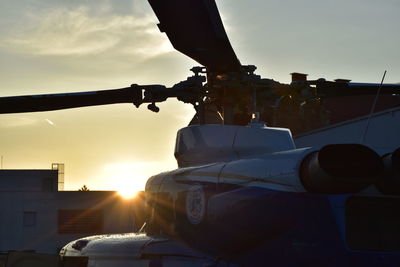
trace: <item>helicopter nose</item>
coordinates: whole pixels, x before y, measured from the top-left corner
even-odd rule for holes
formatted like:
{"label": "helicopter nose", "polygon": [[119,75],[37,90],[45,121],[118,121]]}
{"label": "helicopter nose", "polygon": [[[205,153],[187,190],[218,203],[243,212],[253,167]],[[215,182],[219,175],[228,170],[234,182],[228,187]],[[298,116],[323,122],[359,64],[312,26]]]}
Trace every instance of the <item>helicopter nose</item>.
{"label": "helicopter nose", "polygon": [[382,157],[384,165],[384,173],[378,180],[376,184],[378,189],[384,194],[400,195],[400,147],[392,153],[386,155]]}
{"label": "helicopter nose", "polygon": [[384,168],[382,160],[376,152],[365,146],[358,144],[333,144],[325,146],[320,150],[307,155],[301,163],[300,172],[300,178],[304,187],[308,192],[326,194],[336,194],[355,193],[376,182],[378,178],[382,173]]}

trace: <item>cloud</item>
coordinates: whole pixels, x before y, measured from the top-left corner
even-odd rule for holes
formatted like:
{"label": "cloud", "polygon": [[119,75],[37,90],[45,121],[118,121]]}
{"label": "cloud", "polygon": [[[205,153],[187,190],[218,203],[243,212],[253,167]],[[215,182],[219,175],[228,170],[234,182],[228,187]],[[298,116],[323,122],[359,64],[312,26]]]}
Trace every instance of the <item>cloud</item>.
{"label": "cloud", "polygon": [[29,22],[30,26],[10,36],[3,38],[2,42],[4,46],[10,50],[21,53],[39,56],[75,56],[115,54],[135,55],[139,57],[149,57],[168,52],[174,50],[166,38],[163,38],[161,33],[157,30],[155,17],[151,14],[122,15],[113,13],[111,9],[106,6],[102,8],[97,8],[97,12],[91,12],[91,8],[86,6],[71,8],[62,7],[54,8],[48,8],[37,13],[29,15]]}
{"label": "cloud", "polygon": [[34,118],[24,117],[18,117],[14,115],[2,115],[2,117],[0,120],[0,128],[9,128],[22,127],[31,126],[37,123],[39,121],[38,120]]}

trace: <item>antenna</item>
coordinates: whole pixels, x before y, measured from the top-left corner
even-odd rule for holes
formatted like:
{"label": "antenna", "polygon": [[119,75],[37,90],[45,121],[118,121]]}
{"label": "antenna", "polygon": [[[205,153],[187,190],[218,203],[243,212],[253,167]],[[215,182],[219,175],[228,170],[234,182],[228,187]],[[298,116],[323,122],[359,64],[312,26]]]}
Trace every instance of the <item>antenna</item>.
{"label": "antenna", "polygon": [[385,70],[380,84],[372,106],[371,109],[370,113],[368,118],[366,127],[360,141],[360,142],[362,145],[365,141],[366,135],[368,131],[370,123],[373,113],[374,113],[378,98],[379,98],[379,96],[386,74],[387,71]]}
{"label": "antenna", "polygon": [[2,170],[3,168],[3,155],[1,155],[0,166]]}

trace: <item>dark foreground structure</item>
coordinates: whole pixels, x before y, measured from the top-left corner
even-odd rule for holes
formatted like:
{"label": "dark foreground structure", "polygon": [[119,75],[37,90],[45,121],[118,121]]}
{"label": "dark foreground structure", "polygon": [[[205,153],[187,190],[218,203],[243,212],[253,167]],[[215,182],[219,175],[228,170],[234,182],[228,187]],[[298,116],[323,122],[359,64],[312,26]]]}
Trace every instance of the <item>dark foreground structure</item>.
{"label": "dark foreground structure", "polygon": [[0,170],[0,251],[34,251],[42,253],[57,253],[64,245],[72,240],[89,235],[111,233],[122,233],[136,231],[138,227],[135,221],[135,215],[138,199],[125,200],[113,191],[59,191],[58,187],[63,186],[59,182],[59,168],[47,170]]}

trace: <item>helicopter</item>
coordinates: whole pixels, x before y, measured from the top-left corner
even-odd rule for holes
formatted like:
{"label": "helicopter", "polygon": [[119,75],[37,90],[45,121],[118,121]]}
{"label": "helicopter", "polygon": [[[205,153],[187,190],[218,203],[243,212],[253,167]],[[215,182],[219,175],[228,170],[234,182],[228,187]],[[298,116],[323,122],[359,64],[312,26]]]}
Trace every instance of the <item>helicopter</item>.
{"label": "helicopter", "polygon": [[[61,250],[60,254],[65,264],[74,262],[78,266],[257,266],[263,265],[282,266],[396,266],[400,260],[398,224],[400,220],[398,213],[400,188],[400,149],[397,98],[400,88],[399,84],[368,84],[352,83],[347,80],[328,81],[321,79],[308,81],[305,74],[292,73],[292,84],[285,84],[255,75],[256,67],[240,63],[228,39],[214,0],[148,0],[160,22],[159,29],[166,34],[176,49],[202,65],[192,68],[193,75],[169,88],[163,85],[132,85],[124,88],[90,92],[9,97],[0,97],[0,114],[45,111],[119,103],[130,103],[138,107],[145,103],[150,111],[159,112],[157,104],[171,98],[193,105],[196,113],[189,126],[178,131],[174,155],[178,163],[178,169],[153,176],[147,181],[145,193],[146,203],[146,222],[139,233],[87,237],[72,241]],[[386,100],[369,114],[369,108],[361,108],[340,114],[328,106],[339,99],[343,102],[357,96],[359,103],[368,102],[377,92]],[[367,138],[377,138],[372,130],[357,140],[364,132],[359,130],[349,139],[350,133],[359,123],[373,120],[391,129],[380,133],[382,146],[364,142]],[[181,11],[178,17],[174,12],[176,5]]]}

